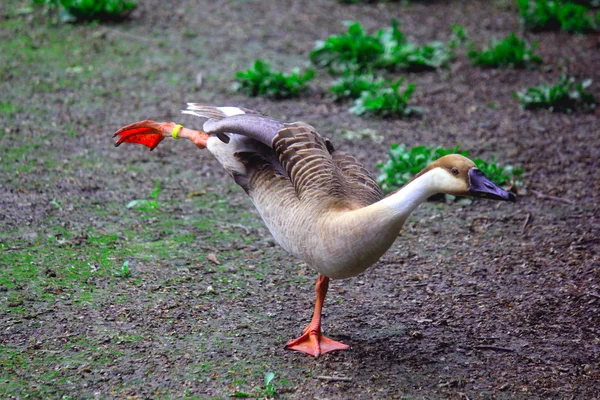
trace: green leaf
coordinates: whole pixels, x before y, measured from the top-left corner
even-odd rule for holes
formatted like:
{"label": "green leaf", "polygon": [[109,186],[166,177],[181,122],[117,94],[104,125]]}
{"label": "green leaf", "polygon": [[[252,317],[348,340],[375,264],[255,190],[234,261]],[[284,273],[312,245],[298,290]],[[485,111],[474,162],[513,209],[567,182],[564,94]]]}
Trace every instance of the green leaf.
{"label": "green leaf", "polygon": [[589,7],[569,1],[559,0],[517,0],[521,20],[524,26],[532,31],[559,30],[578,33],[594,31],[598,31],[598,17],[595,18]]}
{"label": "green leaf", "polygon": [[272,380],[274,379],[275,375],[273,372],[266,372],[264,376],[264,383],[265,387],[269,386]]}
{"label": "green leaf", "polygon": [[491,44],[485,47],[481,50],[474,49],[472,44],[467,56],[472,60],[473,64],[486,67],[506,67],[521,68],[542,62],[542,59],[533,52],[539,43],[535,42],[531,46],[523,39],[518,39],[514,33],[510,33],[508,37],[502,40],[492,39]]}
{"label": "green leaf", "polygon": [[275,98],[287,98],[297,96],[308,89],[307,82],[314,77],[315,73],[313,69],[308,69],[303,75],[296,69],[289,74],[285,74],[271,70],[269,64],[265,61],[257,59],[249,69],[236,73],[235,78],[236,82],[234,89],[245,93],[250,96],[261,96]]}
{"label": "green leaf", "polygon": [[348,32],[344,34],[330,36],[324,41],[318,41],[310,55],[311,61],[320,68],[327,68],[332,75],[352,73],[357,75],[366,74],[378,68],[394,71],[403,69],[415,71],[432,70],[447,66],[453,55],[451,45],[440,42],[432,42],[422,46],[409,42],[406,37],[400,30],[398,21],[392,18],[391,27],[378,30],[375,35],[368,35],[358,21],[349,23]]}
{"label": "green leaf", "polygon": [[416,113],[421,113],[422,111],[415,107],[408,106],[408,103],[416,86],[413,84],[407,84],[403,92],[400,88],[404,81],[404,77],[394,81],[389,81],[381,84],[368,91],[362,91],[360,97],[355,100],[354,106],[349,111],[357,115],[369,114],[384,117],[407,117]]}
{"label": "green leaf", "polygon": [[522,106],[526,109],[547,109],[554,112],[571,112],[578,108],[585,109],[594,109],[598,102],[593,95],[584,90],[591,85],[591,80],[587,79],[576,85],[574,78],[561,75],[555,85],[543,84],[537,87],[529,88],[513,94],[513,96],[521,101]]}
{"label": "green leaf", "polygon": [[136,5],[135,1],[123,0],[57,0],[62,8],[64,13],[61,18],[65,20],[92,21],[96,20],[105,21],[115,21],[124,19]]}

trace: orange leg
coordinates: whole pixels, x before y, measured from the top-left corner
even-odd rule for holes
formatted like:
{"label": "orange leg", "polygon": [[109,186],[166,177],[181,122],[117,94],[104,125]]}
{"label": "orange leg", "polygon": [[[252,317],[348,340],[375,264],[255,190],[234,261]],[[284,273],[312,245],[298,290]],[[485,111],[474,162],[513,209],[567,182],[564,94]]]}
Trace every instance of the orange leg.
{"label": "orange leg", "polygon": [[316,302],[313,317],[309,325],[303,330],[303,334],[299,338],[291,340],[286,344],[286,348],[292,350],[302,352],[317,357],[321,354],[337,350],[343,350],[348,349],[348,345],[330,339],[322,335],[321,330],[321,314],[324,300],[326,296],[329,284],[329,278],[323,275],[319,275],[316,284]]}
{"label": "orange leg", "polygon": [[126,142],[140,144],[148,147],[152,150],[166,137],[183,138],[188,139],[195,143],[198,148],[205,148],[207,139],[210,137],[207,133],[182,127],[172,122],[158,122],[149,120],[145,120],[125,126],[117,131],[113,136],[118,138],[116,146]]}

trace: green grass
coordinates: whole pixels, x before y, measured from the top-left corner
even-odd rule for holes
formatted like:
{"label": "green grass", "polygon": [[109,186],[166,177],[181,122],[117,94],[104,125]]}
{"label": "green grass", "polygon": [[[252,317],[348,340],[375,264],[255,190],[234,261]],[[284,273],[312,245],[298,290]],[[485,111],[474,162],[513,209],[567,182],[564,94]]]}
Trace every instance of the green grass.
{"label": "green grass", "polygon": [[[95,295],[95,288],[98,280],[110,277],[115,264],[132,254],[126,249],[119,249],[119,239],[115,234],[91,236],[87,238],[77,237],[57,225],[54,231],[42,238],[37,239],[23,248],[16,244],[11,244],[3,238],[0,244],[0,262],[5,268],[0,269],[0,286],[7,290],[8,294],[17,298],[34,299],[42,303],[67,294],[74,304],[91,304]],[[36,311],[29,306],[36,303],[27,301],[19,305],[9,302],[0,302],[0,310],[10,313],[28,313]]]}
{"label": "green grass", "polygon": [[467,54],[474,64],[479,66],[496,68],[501,67],[523,68],[541,63],[542,59],[533,52],[539,43],[535,42],[530,46],[524,39],[520,39],[512,32],[508,37],[502,40],[493,39],[489,45],[480,50],[475,49],[472,44],[469,45],[470,49]]}
{"label": "green grass", "polygon": [[574,78],[562,75],[555,84],[543,84],[537,87],[529,88],[514,94],[514,97],[520,100],[522,105],[526,109],[547,109],[553,112],[570,112],[579,109],[594,109],[598,102],[596,98],[591,94],[585,91],[593,82],[589,79],[577,84]]}
{"label": "green grass", "polygon": [[[162,186],[159,198],[151,194],[157,171],[164,172],[164,159],[137,155],[135,146],[119,152],[117,159],[106,155],[113,150],[109,134],[114,130],[101,110],[125,107],[127,113],[140,115],[167,91],[182,93],[181,87],[173,91],[165,77],[175,72],[182,60],[168,48],[160,48],[145,40],[136,41],[106,33],[105,28],[92,24],[48,24],[39,12],[19,17],[8,17],[0,21],[5,38],[0,63],[5,98],[0,103],[0,118],[6,123],[0,133],[0,171],[9,206],[23,208],[6,215],[0,235],[0,312],[3,329],[14,334],[0,349],[0,398],[80,398],[92,395],[103,368],[109,374],[120,373],[121,366],[148,365],[148,376],[130,376],[112,389],[95,389],[102,396],[123,398],[139,392],[141,387],[160,378],[151,361],[139,362],[140,352],[152,359],[152,353],[135,345],[140,342],[171,340],[160,352],[168,356],[184,350],[191,354],[189,365],[172,364],[171,378],[208,383],[214,396],[226,397],[237,390],[251,392],[256,388],[267,389],[262,383],[266,372],[273,370],[266,356],[253,362],[213,361],[210,371],[193,371],[193,363],[209,362],[203,357],[212,343],[220,342],[219,352],[236,348],[226,337],[233,335],[211,311],[211,304],[234,302],[249,297],[281,267],[279,258],[275,262],[269,252],[285,257],[276,249],[247,250],[248,245],[265,238],[254,231],[264,228],[256,214],[247,209],[246,199],[226,195],[234,185],[215,188],[212,182],[203,195],[187,198],[179,179],[198,185],[198,170],[168,170],[178,176]],[[184,337],[151,327],[127,323],[127,312],[135,318],[135,310],[155,311],[163,304],[184,295],[188,298],[176,308],[184,314],[194,307],[205,307],[202,325],[191,315],[178,317],[165,308],[160,327],[189,320],[194,333]],[[150,397],[181,398],[184,390],[171,387],[152,390]],[[125,205],[135,197],[157,202],[158,208],[145,211]],[[139,87],[139,78],[153,75],[159,82],[159,94]],[[220,267],[204,260],[209,252],[216,252]],[[284,377],[291,374],[284,371],[276,377],[277,391],[282,390]],[[211,283],[216,293],[206,294],[204,288]],[[110,176],[114,173],[124,176],[120,183]],[[306,368],[295,369],[294,374],[306,375]],[[26,219],[31,202],[32,223]],[[241,265],[255,265],[249,272]],[[119,91],[111,86],[118,79]]]}
{"label": "green grass", "polygon": [[[377,166],[381,171],[377,180],[385,192],[390,192],[403,186],[408,182],[419,172],[432,162],[439,158],[449,154],[460,154],[464,156],[468,156],[468,151],[460,150],[459,146],[447,149],[439,147],[417,146],[408,149],[405,144],[392,144],[388,153],[389,159],[384,163]],[[510,165],[506,166],[502,166],[498,164],[493,156],[490,162],[479,159],[473,160],[479,169],[492,181],[500,185],[510,186],[517,185],[521,185],[519,179],[523,171]]]}
{"label": "green grass", "polygon": [[129,0],[31,0],[35,4],[42,4],[47,6],[51,11],[58,11],[61,20],[66,22],[77,21],[119,21],[125,18],[136,6],[135,1]]}
{"label": "green grass", "polygon": [[404,90],[401,88],[405,78],[401,78],[396,81],[374,86],[374,90],[362,91],[360,97],[355,100],[354,106],[350,108],[350,112],[359,115],[368,114],[383,117],[406,117],[423,112],[419,108],[408,105],[409,101],[416,86],[413,84],[407,84]]}
{"label": "green grass", "polygon": [[300,95],[308,89],[307,82],[314,77],[314,70],[309,69],[302,74],[297,70],[289,74],[285,74],[281,72],[272,71],[268,63],[262,60],[256,60],[251,68],[237,73],[235,77],[236,82],[235,89],[250,96],[261,96],[279,99],[294,97]]}
{"label": "green grass", "polygon": [[594,16],[588,7],[570,1],[556,0],[517,0],[521,21],[525,28],[533,31],[560,30],[578,33],[598,30],[600,19],[600,12]]}
{"label": "green grass", "polygon": [[18,112],[22,111],[22,108],[13,104],[9,102],[0,102],[0,114],[3,114],[9,117],[11,117]]}
{"label": "green grass", "polygon": [[[5,52],[0,53],[0,77],[5,82],[17,82],[28,79],[29,84],[4,102],[12,105],[6,105],[5,111],[11,115],[26,110],[28,114],[36,113],[50,119],[57,112],[50,105],[56,103],[64,104],[74,115],[78,115],[76,125],[61,128],[82,130],[89,122],[86,115],[102,108],[105,102],[118,101],[122,98],[118,91],[107,90],[104,82],[108,79],[115,79],[127,85],[132,78],[131,70],[135,70],[137,74],[146,74],[156,70],[162,71],[161,63],[152,62],[148,63],[143,62],[149,57],[155,60],[160,51],[163,58],[166,51],[151,47],[141,41],[116,39],[85,33],[86,29],[99,30],[95,27],[67,24],[57,26],[51,29],[25,29],[17,18],[0,21],[0,29],[11,32],[3,42]],[[35,65],[35,69],[22,70],[23,65]],[[47,100],[34,102],[29,99],[43,97]],[[77,93],[77,102],[72,101],[71,93]],[[47,134],[54,129],[50,128],[36,134]],[[83,35],[87,38],[84,42],[79,38]],[[168,74],[164,71],[159,74]]]}

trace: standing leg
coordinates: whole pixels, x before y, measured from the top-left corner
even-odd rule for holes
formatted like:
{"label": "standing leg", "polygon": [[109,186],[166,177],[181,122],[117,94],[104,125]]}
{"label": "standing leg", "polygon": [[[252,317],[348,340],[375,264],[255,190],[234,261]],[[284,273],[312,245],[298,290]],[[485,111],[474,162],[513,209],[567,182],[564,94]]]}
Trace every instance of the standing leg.
{"label": "standing leg", "polygon": [[323,275],[319,275],[316,284],[316,300],[313,317],[309,325],[303,330],[303,334],[299,338],[291,340],[287,343],[286,348],[296,351],[299,351],[317,357],[321,354],[324,354],[331,351],[348,349],[349,346],[340,342],[334,341],[322,335],[321,330],[321,315],[323,304],[329,285],[329,278]]}

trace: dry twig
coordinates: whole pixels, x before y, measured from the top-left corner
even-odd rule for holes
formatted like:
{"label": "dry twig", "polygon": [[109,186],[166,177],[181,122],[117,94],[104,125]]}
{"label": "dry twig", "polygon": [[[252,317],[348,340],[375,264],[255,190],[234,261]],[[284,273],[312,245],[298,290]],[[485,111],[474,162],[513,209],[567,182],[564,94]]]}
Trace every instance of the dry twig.
{"label": "dry twig", "polygon": [[521,235],[524,235],[526,230],[528,226],[532,221],[533,220],[532,215],[531,213],[527,213],[526,219],[525,220],[521,228]]}
{"label": "dry twig", "polygon": [[328,376],[320,375],[315,378],[317,379],[327,381],[352,381],[352,378],[348,377],[338,376]]}
{"label": "dry twig", "polygon": [[515,352],[515,350],[510,348],[501,347],[488,345],[479,345],[477,346],[473,346],[474,349],[481,350],[489,350],[501,352]]}
{"label": "dry twig", "polygon": [[545,199],[561,202],[566,203],[571,205],[575,205],[576,204],[574,201],[551,195],[549,195],[539,192],[540,191],[531,190],[531,192],[540,198]]}

